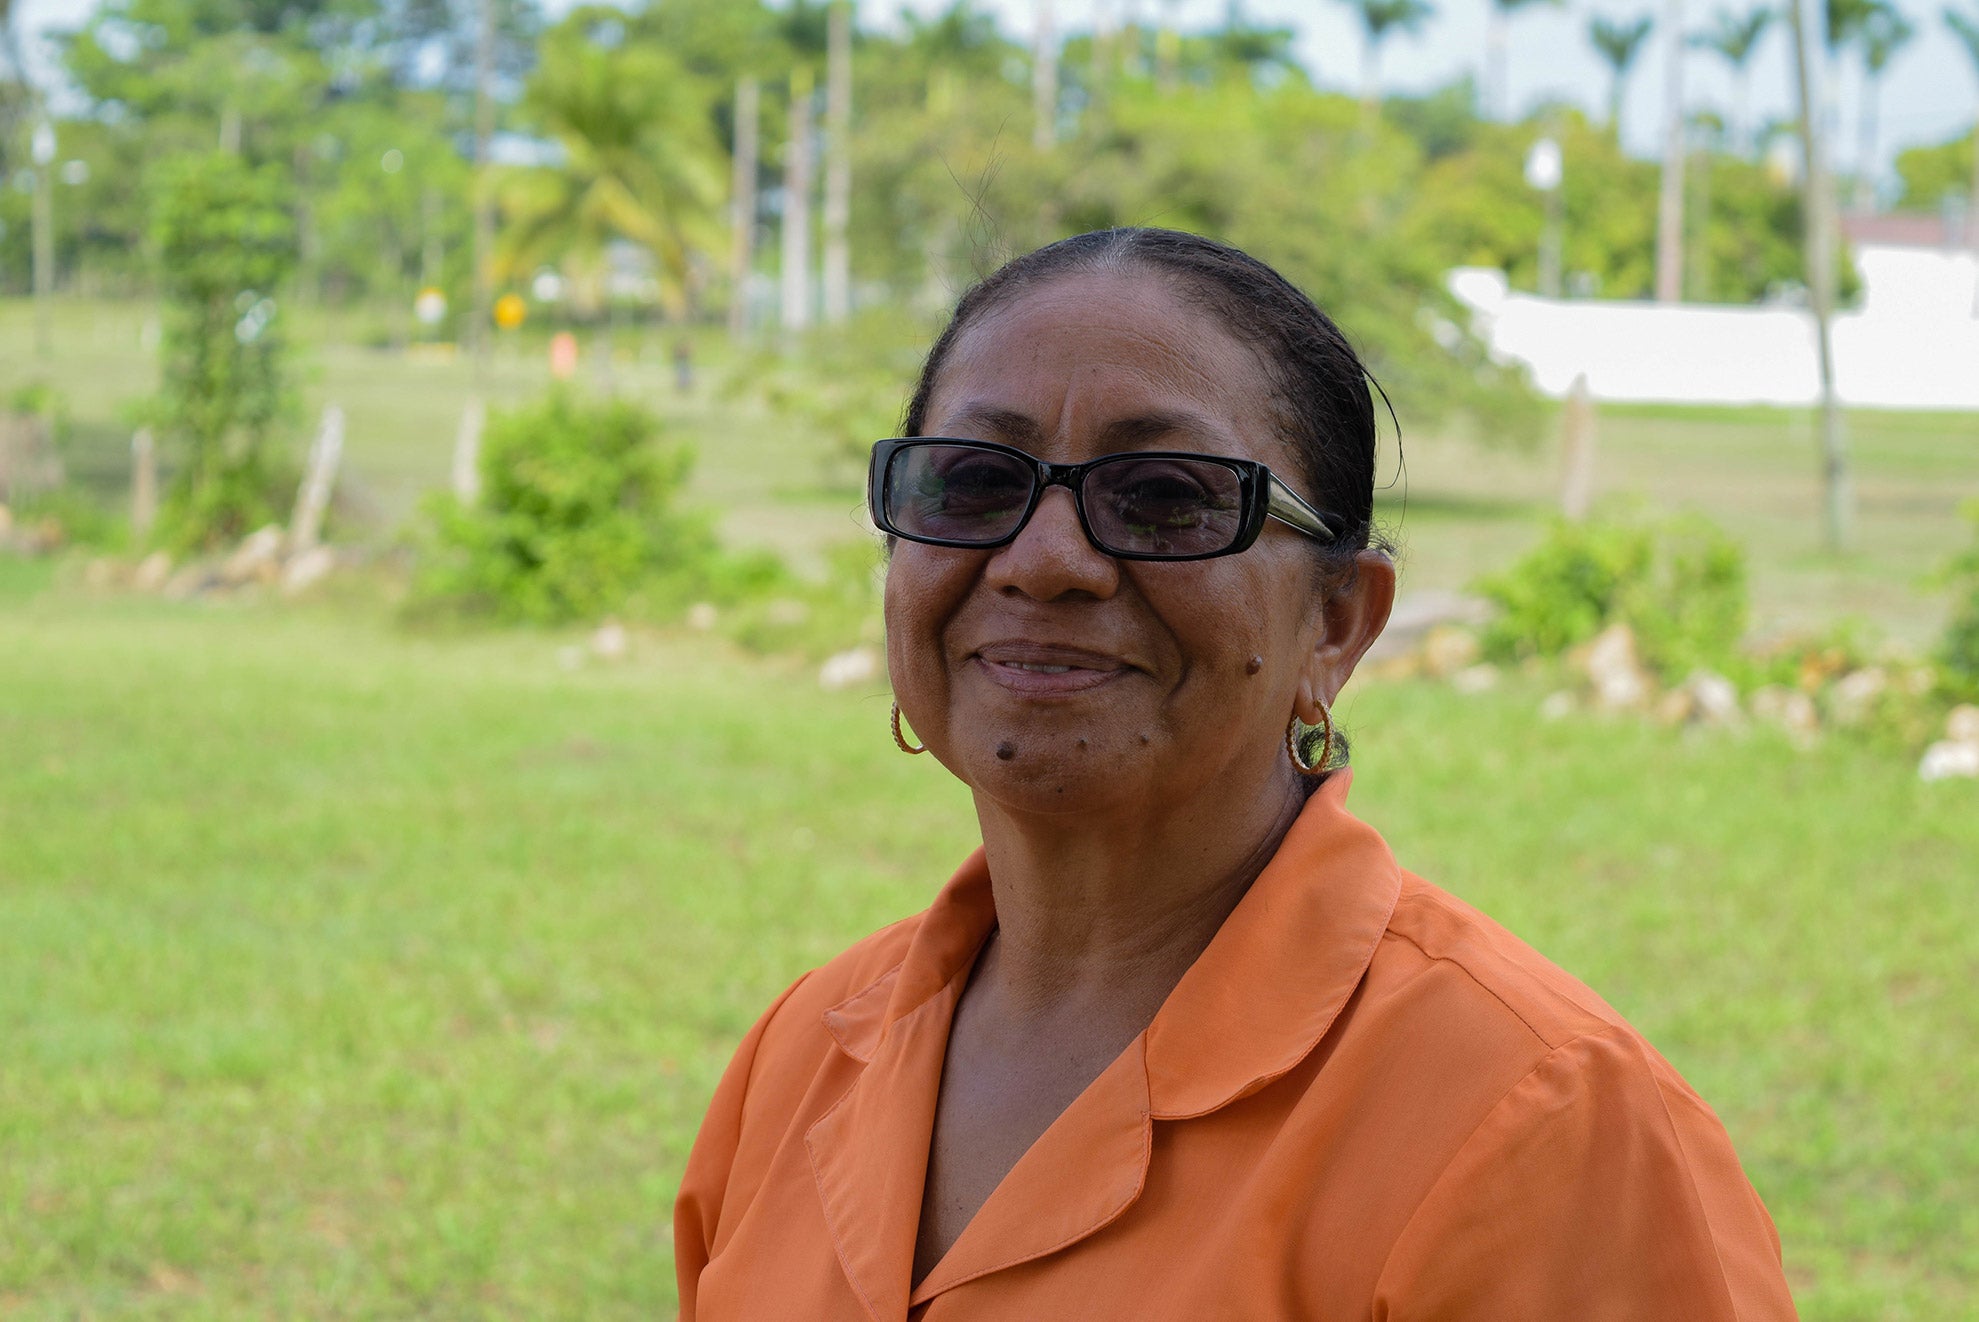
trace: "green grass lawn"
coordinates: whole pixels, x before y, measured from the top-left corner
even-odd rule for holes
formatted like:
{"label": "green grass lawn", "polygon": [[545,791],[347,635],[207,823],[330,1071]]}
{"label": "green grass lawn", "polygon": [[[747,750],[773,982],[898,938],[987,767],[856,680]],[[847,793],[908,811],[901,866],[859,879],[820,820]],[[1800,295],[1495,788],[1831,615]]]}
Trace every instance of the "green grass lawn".
{"label": "green grass lawn", "polygon": [[[95,599],[54,587],[49,565],[0,560],[0,1318],[647,1318],[670,1312],[669,1202],[701,1109],[730,1048],[776,991],[858,935],[923,905],[973,839],[966,796],[935,766],[892,749],[882,693],[820,693],[804,668],[734,655],[706,637],[644,639],[625,665],[564,667],[556,635],[428,638],[335,611]],[[1684,735],[1625,720],[1536,721],[1536,693],[1518,686],[1471,698],[1417,683],[1370,686],[1343,705],[1357,739],[1355,804],[1412,867],[1490,911],[1610,997],[1718,1108],[1779,1225],[1805,1317],[1951,1319],[1979,1311],[1978,1041],[1979,793],[1971,783],[1920,786],[1909,754],[1832,738],[1809,756],[1764,733]]]}

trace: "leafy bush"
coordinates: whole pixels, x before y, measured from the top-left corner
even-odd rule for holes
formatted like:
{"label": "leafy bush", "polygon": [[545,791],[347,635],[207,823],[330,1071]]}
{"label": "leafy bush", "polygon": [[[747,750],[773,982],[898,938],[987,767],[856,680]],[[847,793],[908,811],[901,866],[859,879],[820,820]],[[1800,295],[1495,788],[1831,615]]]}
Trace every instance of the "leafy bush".
{"label": "leafy bush", "polygon": [[1939,652],[1945,686],[1957,697],[1966,700],[1979,700],[1979,501],[1968,501],[1963,508],[1964,515],[1973,526],[1975,536],[1972,543],[1957,553],[1945,567],[1945,580],[1952,593],[1951,614]]}
{"label": "leafy bush", "polygon": [[481,491],[477,504],[464,505],[450,495],[430,501],[435,546],[417,594],[421,604],[534,624],[596,619],[612,613],[651,614],[700,593],[738,594],[763,586],[782,572],[774,562],[721,557],[707,518],[681,508],[678,499],[693,462],[687,446],[658,444],[659,421],[643,408],[622,400],[586,402],[567,388],[557,388],[536,404],[489,420],[480,457]]}
{"label": "leafy bush", "polygon": [[1698,666],[1727,670],[1746,625],[1748,605],[1744,551],[1738,544],[1701,516],[1687,516],[1657,524],[1614,521],[1578,523],[1556,520],[1540,544],[1506,572],[1482,580],[1477,588],[1501,609],[1483,637],[1487,653],[1501,660],[1557,655],[1617,621],[1631,626],[1644,662],[1665,677],[1680,678]]}
{"label": "leafy bush", "polygon": [[297,233],[284,173],[273,167],[251,167],[229,151],[174,159],[163,167],[152,219],[164,309],[162,390],[153,408],[163,441],[176,451],[177,471],[160,515],[159,534],[165,543],[189,549],[224,542],[279,516],[296,474],[272,453],[269,445],[293,413],[287,347],[275,297],[297,262]]}

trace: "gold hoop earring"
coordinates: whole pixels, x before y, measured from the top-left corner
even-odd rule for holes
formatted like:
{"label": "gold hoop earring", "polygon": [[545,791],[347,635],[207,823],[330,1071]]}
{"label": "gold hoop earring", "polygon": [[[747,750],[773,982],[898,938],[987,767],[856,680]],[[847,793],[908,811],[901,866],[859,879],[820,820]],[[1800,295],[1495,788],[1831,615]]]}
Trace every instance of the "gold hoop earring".
{"label": "gold hoop earring", "polygon": [[910,745],[903,736],[901,724],[901,712],[898,702],[894,701],[891,708],[891,730],[894,741],[902,752],[912,755],[917,755],[928,751],[925,745]]}
{"label": "gold hoop earring", "polygon": [[[1333,723],[1328,705],[1321,700],[1319,707],[1321,722],[1317,727],[1305,726],[1295,713],[1288,724],[1286,735],[1286,747],[1293,765],[1304,776],[1319,776],[1325,774],[1329,767],[1334,736]],[[1318,758],[1309,762],[1303,757],[1302,748],[1306,735],[1316,728],[1324,731]]]}

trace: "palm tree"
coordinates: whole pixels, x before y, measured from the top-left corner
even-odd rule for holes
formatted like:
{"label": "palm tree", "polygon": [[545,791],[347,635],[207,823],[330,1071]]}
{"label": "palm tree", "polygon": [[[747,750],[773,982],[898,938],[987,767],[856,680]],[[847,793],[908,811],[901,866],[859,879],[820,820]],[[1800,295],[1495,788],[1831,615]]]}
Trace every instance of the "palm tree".
{"label": "palm tree", "polygon": [[1718,10],[1710,28],[1692,38],[1693,45],[1715,52],[1731,66],[1734,83],[1733,140],[1740,150],[1750,152],[1754,145],[1749,119],[1749,63],[1756,47],[1779,13],[1777,9],[1761,7],[1741,17],[1727,10]]}
{"label": "palm tree", "polygon": [[1916,36],[1916,28],[1893,7],[1882,7],[1869,17],[1861,29],[1858,38],[1864,65],[1864,81],[1861,99],[1857,158],[1856,205],[1866,208],[1873,200],[1873,181],[1876,165],[1879,102],[1882,77],[1891,60]]}
{"label": "palm tree", "polygon": [[1493,0],[1487,37],[1486,90],[1487,112],[1510,118],[1508,67],[1510,21],[1515,12],[1541,4],[1560,6],[1565,0]]}
{"label": "palm tree", "polygon": [[[1943,11],[1944,21],[1961,43],[1972,61],[1975,75],[1979,75],[1979,5],[1968,14],[1949,7]],[[1967,234],[1975,253],[1979,255],[1979,117],[1975,117],[1973,137],[1974,158],[1966,216]]]}
{"label": "palm tree", "polygon": [[691,259],[721,245],[720,208],[726,169],[705,108],[672,55],[652,43],[599,39],[607,30],[623,34],[624,14],[615,8],[588,6],[573,11],[541,41],[539,64],[524,92],[523,106],[539,128],[560,146],[562,164],[529,168],[508,178],[502,193],[510,221],[503,246],[504,268],[511,273],[559,258],[571,264],[582,297],[600,293],[607,251],[614,241],[630,241],[652,254],[660,280],[660,296],[671,312],[685,309]]}
{"label": "palm tree", "polygon": [[1648,14],[1627,22],[1611,20],[1603,15],[1595,15],[1590,22],[1589,37],[1598,52],[1611,68],[1611,80],[1608,110],[1608,124],[1619,140],[1620,122],[1626,78],[1653,25],[1653,19]]}
{"label": "palm tree", "polygon": [[1379,103],[1379,58],[1382,43],[1395,32],[1415,34],[1434,13],[1434,6],[1427,0],[1347,0],[1360,20],[1364,34],[1363,57],[1363,104],[1370,114]]}

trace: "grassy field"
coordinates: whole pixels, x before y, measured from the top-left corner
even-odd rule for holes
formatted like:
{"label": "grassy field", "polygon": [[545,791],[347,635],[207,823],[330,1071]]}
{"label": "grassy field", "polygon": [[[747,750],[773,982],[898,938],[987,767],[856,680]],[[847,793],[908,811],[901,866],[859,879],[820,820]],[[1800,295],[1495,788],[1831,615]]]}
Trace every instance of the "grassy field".
{"label": "grassy field", "polygon": [[[1979,415],[1856,412],[1848,418],[1860,505],[1856,555],[1836,559],[1821,549],[1815,436],[1810,415],[1791,410],[1610,407],[1601,415],[1596,487],[1601,499],[1666,511],[1699,509],[1735,533],[1750,548],[1756,631],[1816,629],[1853,616],[1913,647],[1923,647],[1942,630],[1946,602],[1927,580],[1970,532],[1955,516],[1959,500],[1979,494]],[[703,388],[684,398],[671,388],[667,337],[625,334],[612,375],[618,389],[651,403],[699,452],[695,494],[718,511],[730,541],[770,547],[801,566],[817,566],[822,548],[866,535],[859,491],[825,461],[831,446],[750,397],[745,371],[717,333],[698,340]],[[457,423],[474,374],[466,361],[408,357],[355,344],[362,321],[305,315],[299,335],[306,417],[337,401],[349,416],[342,536],[382,540],[403,525],[423,493],[445,486]],[[1559,464],[1553,437],[1530,449],[1485,444],[1460,432],[1416,426],[1403,399],[1406,465],[1398,469],[1391,437],[1384,445],[1382,515],[1405,549],[1404,588],[1462,588],[1531,545],[1556,499]],[[64,396],[72,415],[71,468],[110,499],[121,500],[128,483],[130,407],[156,386],[156,366],[141,346],[146,313],[127,303],[58,304],[55,358],[36,360],[26,302],[0,300],[0,401],[28,381],[49,380]],[[539,337],[502,347],[481,389],[497,407],[529,397],[549,382]],[[588,350],[579,378],[596,380],[597,355]]]}
{"label": "grassy field", "polygon": [[[668,1205],[701,1105],[740,1032],[783,984],[857,935],[924,904],[973,837],[966,799],[938,768],[892,750],[880,692],[825,694],[792,665],[737,656],[707,638],[644,637],[627,664],[565,668],[554,635],[427,639],[348,613],[93,599],[53,588],[50,566],[0,563],[0,1318],[650,1318],[672,1307]],[[1946,1319],[1979,1311],[1979,1057],[1979,896],[1979,800],[1970,784],[1920,786],[1908,754],[1838,741],[1802,756],[1766,734],[1686,736],[1627,721],[1534,722],[1535,694],[1517,686],[1472,698],[1413,682],[1369,687],[1344,706],[1357,740],[1356,804],[1413,867],[1489,910],[1610,996],[1717,1106],[1777,1220],[1806,1318]]]}

